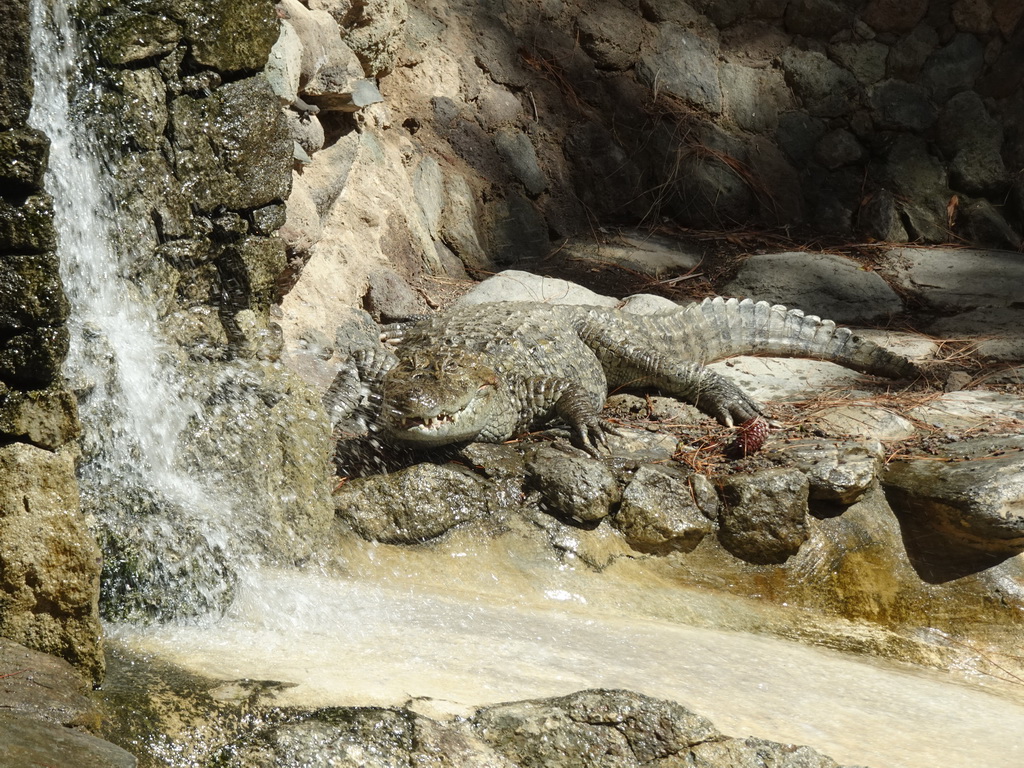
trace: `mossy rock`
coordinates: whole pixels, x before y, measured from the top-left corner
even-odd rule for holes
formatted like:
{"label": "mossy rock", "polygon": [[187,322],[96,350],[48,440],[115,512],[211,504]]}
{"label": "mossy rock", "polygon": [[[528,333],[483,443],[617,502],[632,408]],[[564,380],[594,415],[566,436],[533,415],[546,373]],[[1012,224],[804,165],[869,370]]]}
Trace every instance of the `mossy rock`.
{"label": "mossy rock", "polygon": [[69,345],[69,336],[67,328],[46,326],[39,328],[28,329],[15,334],[0,343],[0,378],[25,389],[45,388],[59,379],[62,363],[67,353]]}
{"label": "mossy rock", "polygon": [[0,192],[8,194],[17,193],[22,190],[33,192],[41,190],[48,157],[49,140],[42,132],[32,129],[3,131],[0,135]]}
{"label": "mossy rock", "polygon": [[52,251],[41,254],[7,255],[0,263],[0,330],[65,324],[68,316],[69,306],[59,277],[57,259]]}
{"label": "mossy rock", "polygon": [[123,66],[165,55],[175,48],[182,35],[179,25],[165,16],[130,11],[99,17],[91,27],[100,62],[108,66]]}
{"label": "mossy rock", "polygon": [[0,253],[43,253],[56,249],[56,236],[53,224],[53,212],[52,199],[46,194],[37,194],[28,197],[21,201],[12,201],[0,196]]}

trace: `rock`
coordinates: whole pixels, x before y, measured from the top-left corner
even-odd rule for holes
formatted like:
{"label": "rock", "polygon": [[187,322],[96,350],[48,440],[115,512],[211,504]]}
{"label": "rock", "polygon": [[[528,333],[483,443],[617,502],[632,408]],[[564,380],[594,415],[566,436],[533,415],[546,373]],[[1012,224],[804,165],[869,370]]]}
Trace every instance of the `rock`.
{"label": "rock", "polygon": [[818,143],[815,150],[816,159],[824,166],[831,170],[844,166],[858,164],[866,157],[865,149],[851,132],[845,129],[836,129],[825,134]]}
{"label": "rock", "polygon": [[909,237],[930,242],[945,242],[948,238],[947,212],[946,207],[952,195],[948,187],[945,169],[939,160],[932,154],[923,138],[910,134],[900,134],[890,145],[878,174],[879,182],[892,191],[898,202]]}
{"label": "rock", "polygon": [[421,543],[440,536],[459,524],[484,517],[490,513],[490,507],[485,482],[472,474],[449,465],[417,464],[389,475],[377,475],[348,481],[334,496],[336,514],[361,536],[369,540],[400,544]]}
{"label": "rock", "polygon": [[33,93],[30,18],[30,3],[25,0],[18,0],[7,5],[4,25],[0,34],[0,79],[5,84],[0,90],[0,130],[23,128],[31,108]]}
{"label": "rock", "polygon": [[598,294],[569,281],[542,276],[518,270],[504,270],[480,283],[464,295],[455,304],[460,306],[500,301],[536,301],[560,304],[581,304],[614,307],[619,303],[616,299]]}
{"label": "rock", "polygon": [[306,155],[305,164],[309,164],[313,155],[325,146],[325,132],[321,122],[317,116],[306,113],[302,114],[286,109],[283,113],[287,123],[289,136],[302,148]]}
{"label": "rock", "polygon": [[1019,429],[1019,422],[1024,421],[1024,402],[1012,395],[996,392],[979,390],[975,391],[957,391],[946,393],[938,398],[910,409],[907,415],[917,421],[948,433],[978,430],[1013,432]]}
{"label": "rock", "polygon": [[887,75],[892,78],[911,82],[916,81],[925,62],[939,45],[938,33],[930,24],[922,23],[913,29],[909,34],[902,37],[891,47],[887,61]]}
{"label": "rock", "polygon": [[864,404],[852,404],[825,407],[816,412],[809,426],[831,436],[883,440],[889,441],[906,439],[917,433],[913,423],[891,409],[880,405]]}
{"label": "rock", "polygon": [[527,701],[496,705],[479,710],[471,722],[475,733],[514,765],[535,767],[565,765],[567,756],[580,756],[582,766],[582,755],[601,755],[608,765],[635,766],[684,755],[696,745],[722,737],[709,721],[673,702],[662,701],[627,691],[588,690],[553,699]]}
{"label": "rock", "polygon": [[225,72],[255,72],[261,70],[278,35],[278,17],[272,4],[253,6],[242,0],[214,0],[192,7],[191,3],[185,3],[182,24],[185,38],[192,42],[191,55],[199,65]]}
{"label": "rock", "polygon": [[1024,284],[1024,262],[1017,253],[999,250],[898,248],[885,253],[883,271],[898,287],[934,308],[942,310],[952,310],[980,306],[1008,306],[1019,299],[1018,285]]}
{"label": "rock", "polygon": [[56,237],[52,223],[53,211],[52,199],[44,192],[26,197],[16,205],[5,198],[0,198],[0,243],[4,244],[5,251],[19,253],[45,253],[54,251],[56,247]]}
{"label": "rock", "polygon": [[350,11],[340,22],[345,31],[345,42],[355,52],[362,64],[367,77],[379,79],[391,72],[403,43],[403,34],[409,10],[406,0],[369,0],[365,2],[353,3]]}
{"label": "rock", "polygon": [[0,637],[0,697],[4,702],[4,711],[62,726],[98,730],[102,723],[102,712],[97,702],[89,697],[90,683],[66,661],[51,655],[32,650]]}
{"label": "rock", "polygon": [[55,386],[44,390],[26,391],[12,389],[0,382],[0,434],[6,439],[15,438],[49,450],[56,450],[79,436],[80,432],[77,410],[77,402],[74,396],[62,386]]}
{"label": "rock", "polygon": [[878,274],[861,269],[855,261],[839,255],[787,252],[755,255],[745,261],[736,277],[722,288],[725,295],[758,299],[802,309],[808,314],[813,314],[842,323],[870,322],[888,317],[903,310],[902,301]]}
{"label": "rock", "polygon": [[965,312],[945,316],[931,324],[928,328],[929,332],[944,338],[976,338],[975,347],[977,353],[987,358],[1006,361],[1015,361],[1024,360],[1024,339],[1019,332],[1024,325],[1024,310],[1015,306],[1009,307],[981,307]]}
{"label": "rock", "polygon": [[868,237],[876,241],[892,243],[906,242],[909,238],[900,218],[899,210],[895,196],[888,189],[880,189],[873,193],[863,203],[859,212],[858,224],[860,229]]}
{"label": "rock", "polygon": [[582,238],[571,240],[562,247],[561,253],[569,258],[589,261],[599,265],[612,264],[658,278],[688,273],[696,269],[704,257],[702,251],[674,240],[654,234],[625,230],[596,239]]}
{"label": "rock", "polygon": [[767,452],[767,456],[782,466],[793,467],[805,473],[809,482],[809,498],[813,501],[823,501],[848,506],[859,500],[874,484],[881,465],[884,453],[882,444],[878,440],[838,441],[815,439],[801,439],[787,442]]}
{"label": "rock", "polygon": [[621,499],[621,490],[613,474],[602,461],[587,456],[572,454],[553,446],[542,446],[530,452],[526,465],[529,481],[540,492],[542,501],[550,511],[564,518],[588,523],[597,522],[608,516],[612,508]]}
{"label": "rock", "polygon": [[88,734],[14,714],[0,712],[0,761],[6,768],[34,768],[38,766],[74,766],[78,768],[135,768],[138,764],[136,758],[119,747]]}
{"label": "rock", "polygon": [[645,27],[639,21],[636,14],[619,3],[614,3],[601,3],[582,12],[577,18],[576,22],[580,45],[595,62],[599,69],[622,70],[633,65],[637,59]]}
{"label": "rock", "polygon": [[543,172],[540,167],[535,149],[528,135],[521,131],[504,128],[498,131],[494,138],[495,146],[498,152],[507,164],[510,171],[523,185],[528,193],[534,197],[541,194],[547,187],[548,183]]}
{"label": "rock", "polygon": [[965,548],[991,554],[1012,555],[1024,551],[1024,437],[1012,436],[968,440],[944,446],[939,452],[939,462],[932,457],[891,462],[881,477],[887,496],[896,513],[906,515],[938,533],[954,548]]}
{"label": "rock", "polygon": [[726,61],[722,63],[719,74],[724,100],[724,110],[741,129],[757,133],[772,133],[778,128],[780,112],[792,106],[792,99],[781,73],[773,69],[758,69]]}
{"label": "rock", "polygon": [[716,478],[720,497],[718,520],[719,527],[718,538],[724,548],[737,557],[754,564],[780,564],[796,553],[809,536],[807,517],[809,486],[807,476],[795,469],[769,469],[750,473],[733,475]]}
{"label": "rock", "polygon": [[861,88],[852,74],[828,59],[824,54],[812,51],[804,51],[793,48],[786,48],[779,58],[787,82],[808,112],[813,116],[826,118],[843,116],[855,110],[861,101]]}
{"label": "rock", "polygon": [[853,41],[836,43],[830,47],[830,53],[835,60],[854,75],[858,82],[864,85],[871,85],[883,79],[886,73],[886,61],[890,51],[889,46],[874,40],[855,40]]}
{"label": "rock", "polygon": [[176,47],[181,37],[181,30],[175,22],[165,16],[155,15],[132,11],[100,16],[93,25],[92,32],[98,43],[98,50],[101,62],[106,66],[119,67],[165,55]]}
{"label": "rock", "polygon": [[645,552],[664,554],[674,551],[690,552],[715,528],[712,521],[716,516],[718,501],[711,483],[703,475],[674,472],[647,464],[640,467],[622,493],[622,503],[614,518],[613,522],[633,548]]}
{"label": "rock", "polygon": [[439,234],[442,240],[469,270],[492,270],[493,262],[481,243],[477,227],[479,215],[474,193],[466,178],[462,174],[453,173],[445,175],[444,200],[439,227]]}
{"label": "rock", "polygon": [[936,102],[942,103],[955,93],[972,88],[984,68],[984,46],[974,35],[959,32],[948,44],[934,52],[926,61],[921,71],[920,84],[931,92]]}
{"label": "rock", "polygon": [[805,164],[812,160],[817,143],[826,131],[825,123],[821,119],[811,116],[800,110],[795,110],[781,115],[776,136],[779,145],[793,162],[799,164]]}
{"label": "rock", "polygon": [[830,38],[841,30],[850,27],[852,20],[851,10],[836,0],[795,0],[788,4],[784,18],[787,30],[795,34],[818,38]]}
{"label": "rock", "polygon": [[271,50],[264,71],[264,75],[270,83],[273,91],[280,99],[282,106],[288,106],[294,103],[298,97],[302,73],[303,45],[298,32],[289,20],[281,19],[279,37]]}
{"label": "rock", "polygon": [[38,650],[61,656],[98,682],[104,667],[97,604],[99,589],[99,551],[80,509],[73,457],[67,452],[54,453],[22,443],[10,443],[0,448],[0,541],[5,542],[0,553],[0,635]]}
{"label": "rock", "polygon": [[[980,246],[988,246],[996,248],[1009,248],[1019,251],[1024,245],[1024,237],[1009,224],[1001,209],[986,199],[968,200],[958,208],[957,229],[967,240]],[[958,177],[962,184],[995,189],[1002,187],[1005,180],[1001,158],[996,155],[988,158],[978,160],[979,165],[970,167],[963,172],[967,175]],[[959,165],[955,164],[951,171],[959,175]],[[964,161],[969,164],[975,162],[969,158]]]}
{"label": "rock", "polygon": [[904,33],[912,30],[925,15],[928,9],[929,4],[927,0],[870,0],[860,18],[878,32],[889,32]]}
{"label": "rock", "polygon": [[43,177],[47,162],[49,147],[49,140],[45,134],[35,129],[25,129],[0,131],[0,183],[14,190],[22,189],[33,192],[41,191],[43,187]]}
{"label": "rock", "polygon": [[379,322],[386,323],[399,321],[417,315],[424,314],[427,310],[426,303],[422,297],[414,292],[404,280],[394,270],[376,270],[368,274],[369,285],[367,293],[364,298],[364,306],[373,318]]}
{"label": "rock", "polygon": [[875,121],[880,128],[920,132],[926,130],[936,121],[937,113],[935,106],[931,101],[927,90],[921,86],[891,78],[880,83],[872,89],[870,99]]}
{"label": "rock", "polygon": [[655,91],[665,91],[693,106],[714,115],[720,114],[722,107],[722,92],[719,80],[717,59],[718,51],[716,43],[680,26],[666,22],[658,25],[657,32],[652,42],[643,48],[637,67],[637,77],[648,87]]}

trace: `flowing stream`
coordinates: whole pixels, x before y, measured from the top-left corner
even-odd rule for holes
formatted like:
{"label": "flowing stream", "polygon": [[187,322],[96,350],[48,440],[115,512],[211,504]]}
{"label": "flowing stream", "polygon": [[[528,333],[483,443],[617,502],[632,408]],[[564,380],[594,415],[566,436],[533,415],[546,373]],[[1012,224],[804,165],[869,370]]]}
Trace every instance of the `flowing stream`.
{"label": "flowing stream", "polygon": [[[453,587],[415,555],[369,548],[348,571],[245,570],[232,605],[223,617],[202,622],[120,623],[110,626],[111,641],[218,679],[273,679],[295,684],[280,694],[278,705],[399,705],[417,696],[433,701],[436,713],[464,714],[476,705],[596,687],[624,687],[678,701],[711,718],[725,732],[809,744],[842,761],[888,768],[922,768],[943,765],[1013,768],[1024,764],[1024,707],[1010,695],[937,674],[880,665],[779,640],[688,625],[686,613],[719,611],[713,596],[615,582],[613,574],[595,574],[548,564],[521,571],[472,549],[434,553],[449,564],[458,559],[476,580],[470,588]],[[172,557],[160,546],[186,523],[199,526],[204,544],[186,565],[192,568],[213,547],[229,559],[242,557],[231,549],[232,502],[182,468],[180,437],[201,409],[187,396],[174,351],[161,338],[155,301],[131,281],[132,257],[118,246],[119,213],[100,142],[79,114],[92,86],[79,81],[80,50],[66,0],[37,0],[33,6],[36,93],[31,123],[48,134],[52,142],[46,185],[54,199],[62,275],[72,306],[72,348],[66,371],[80,398],[85,438],[80,478],[85,498],[104,526],[141,527],[152,507],[177,510],[177,517],[164,515],[143,535],[156,566]],[[182,595],[172,576],[157,585],[169,600],[192,599],[199,610],[216,596]],[[655,600],[679,604],[674,621],[636,607]]]}

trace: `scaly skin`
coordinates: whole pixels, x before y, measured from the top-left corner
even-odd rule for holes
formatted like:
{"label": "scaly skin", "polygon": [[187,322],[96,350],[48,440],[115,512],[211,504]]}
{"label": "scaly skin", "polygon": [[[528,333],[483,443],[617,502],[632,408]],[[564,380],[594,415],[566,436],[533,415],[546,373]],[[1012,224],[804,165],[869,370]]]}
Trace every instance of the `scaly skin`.
{"label": "scaly skin", "polygon": [[395,442],[427,447],[467,441],[501,442],[557,419],[570,425],[574,443],[594,454],[608,428],[598,417],[610,388],[653,390],[684,400],[726,425],[741,424],[764,415],[761,406],[733,383],[705,367],[709,363],[738,354],[805,357],[832,361],[860,371],[897,378],[913,378],[918,371],[911,362],[824,320],[762,302],[713,299],[650,316],[600,307],[509,302],[466,306],[384,329],[385,347],[362,353],[351,368],[341,371],[324,402],[335,416],[348,414],[360,399],[352,388],[361,381],[379,400],[378,427]]}

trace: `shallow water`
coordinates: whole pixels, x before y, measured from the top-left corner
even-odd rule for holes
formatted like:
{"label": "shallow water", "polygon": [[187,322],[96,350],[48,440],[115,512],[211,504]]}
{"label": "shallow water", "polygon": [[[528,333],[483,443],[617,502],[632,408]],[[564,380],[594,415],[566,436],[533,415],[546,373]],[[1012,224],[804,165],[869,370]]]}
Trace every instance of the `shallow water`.
{"label": "shallow water", "polygon": [[843,763],[896,768],[954,765],[1014,768],[1024,764],[1024,706],[1011,699],[939,674],[879,663],[772,638],[688,626],[646,617],[589,612],[587,595],[559,589],[548,590],[546,599],[505,602],[504,598],[448,594],[401,584],[263,571],[246,584],[228,615],[209,627],[115,628],[112,641],[214,678],[278,680],[296,684],[279,692],[274,702],[281,705],[401,705],[418,698],[417,709],[431,716],[466,713],[475,705],[568,693],[590,687],[626,688],[681,703],[706,716],[728,735],[750,735],[813,746]]}

